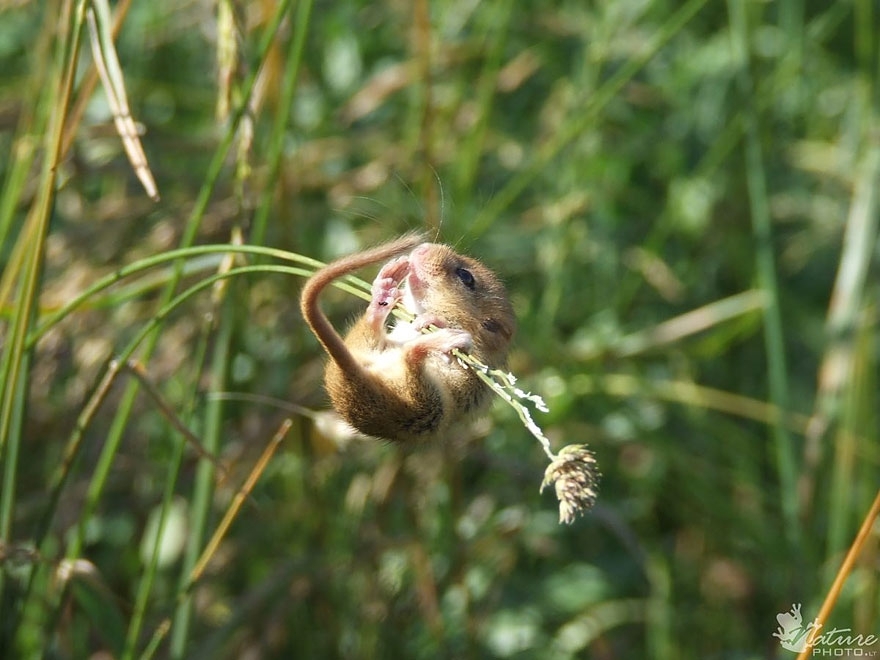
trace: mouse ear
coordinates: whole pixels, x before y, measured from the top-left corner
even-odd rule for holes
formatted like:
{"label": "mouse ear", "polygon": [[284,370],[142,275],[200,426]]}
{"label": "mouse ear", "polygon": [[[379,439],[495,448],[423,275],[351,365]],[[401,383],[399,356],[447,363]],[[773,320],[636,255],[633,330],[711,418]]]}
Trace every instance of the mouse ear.
{"label": "mouse ear", "polygon": [[492,318],[487,318],[482,321],[481,325],[486,330],[493,333],[500,334],[506,338],[510,338],[511,334],[509,330],[500,322]]}

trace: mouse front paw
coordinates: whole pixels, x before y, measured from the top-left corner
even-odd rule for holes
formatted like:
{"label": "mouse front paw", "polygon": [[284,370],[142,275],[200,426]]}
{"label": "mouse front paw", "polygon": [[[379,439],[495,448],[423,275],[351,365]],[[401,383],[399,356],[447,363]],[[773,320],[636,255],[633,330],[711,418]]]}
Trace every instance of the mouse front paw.
{"label": "mouse front paw", "polygon": [[391,261],[382,267],[372,284],[372,304],[380,307],[393,306],[402,296],[398,287],[409,271],[408,257],[404,256]]}
{"label": "mouse front paw", "polygon": [[377,294],[390,293],[394,296],[396,295],[395,301],[399,298],[398,287],[407,275],[409,271],[409,260],[407,256],[401,256],[385,264],[380,270],[373,283],[372,292],[375,300]]}
{"label": "mouse front paw", "polygon": [[472,336],[469,332],[458,329],[444,328],[431,334],[442,336],[436,349],[449,356],[456,349],[465,353],[470,352],[473,347],[473,340]]}
{"label": "mouse front paw", "polygon": [[466,353],[473,348],[473,339],[470,333],[461,329],[443,328],[442,329],[424,334],[413,340],[407,344],[407,358],[412,362],[419,362],[423,360],[430,354],[442,353],[449,361],[455,349]]}
{"label": "mouse front paw", "polygon": [[424,313],[417,315],[413,322],[413,326],[416,331],[421,332],[432,326],[439,329],[446,328],[447,325],[446,321],[436,314],[428,313]]}
{"label": "mouse front paw", "polygon": [[402,297],[402,293],[398,287],[409,271],[409,262],[407,256],[402,256],[384,265],[372,283],[371,294],[371,301],[367,312],[370,325],[374,331],[379,332],[384,326],[385,320],[394,306]]}

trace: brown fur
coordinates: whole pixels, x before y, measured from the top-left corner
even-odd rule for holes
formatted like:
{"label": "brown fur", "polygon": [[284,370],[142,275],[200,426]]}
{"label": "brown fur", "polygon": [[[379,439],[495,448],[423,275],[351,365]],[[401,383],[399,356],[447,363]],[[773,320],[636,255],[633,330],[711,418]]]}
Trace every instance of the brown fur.
{"label": "brown fur", "polygon": [[[420,243],[420,237],[411,235],[334,262],[317,272],[304,286],[301,301],[304,316],[330,357],[325,373],[325,385],[335,409],[354,427],[363,433],[403,443],[420,443],[445,438],[488,402],[488,388],[469,370],[464,368],[449,354],[455,347],[494,367],[505,367],[510,342],[515,331],[515,317],[503,286],[493,272],[474,259],[457,254],[446,245]],[[373,263],[388,260],[411,249],[410,255],[385,263],[373,285],[373,299],[365,312],[342,340],[318,306],[319,293],[335,279]],[[404,324],[389,333],[384,322],[393,305],[402,295],[397,285],[407,283],[406,301],[417,316],[412,328]],[[424,334],[418,331],[431,324],[441,330]]]}

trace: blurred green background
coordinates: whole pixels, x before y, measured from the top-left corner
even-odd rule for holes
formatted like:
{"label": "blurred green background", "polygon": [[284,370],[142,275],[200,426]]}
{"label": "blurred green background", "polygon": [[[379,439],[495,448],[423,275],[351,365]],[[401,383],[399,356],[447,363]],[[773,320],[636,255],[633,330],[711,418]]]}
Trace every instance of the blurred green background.
{"label": "blurred green background", "polygon": [[[125,155],[82,21],[88,3],[22,0],[0,4],[0,244],[3,360],[0,429],[0,656],[12,658],[794,658],[778,644],[776,616],[801,602],[804,624],[814,618],[880,484],[877,375],[877,188],[880,181],[878,8],[875,2],[740,2],[638,0],[514,2],[510,0],[121,2],[116,47],[125,91],[161,201],[150,201]],[[337,444],[306,415],[279,404],[326,409],[320,378],[323,355],[298,313],[299,276],[264,272],[232,277],[158,314],[172,296],[223,268],[217,252],[164,263],[94,293],[64,318],[52,315],[101,278],[182,246],[243,241],[325,260],[418,227],[487,262],[506,280],[521,324],[510,363],[523,389],[543,395],[551,411],[535,418],[556,446],[588,442],[604,474],[597,506],[570,526],[558,525],[555,497],[537,493],[547,459],[511,409],[498,402],[472,441],[405,452],[378,442]],[[877,535],[868,537],[827,626],[880,635]],[[213,472],[131,373],[107,367],[159,315],[151,334],[133,352],[167,407],[227,468]],[[207,545],[240,487],[288,415],[293,424],[218,546]],[[364,305],[354,297],[333,294],[326,303],[339,324]],[[193,587],[188,580],[201,553],[210,559]],[[61,80],[74,74],[69,103]],[[96,2],[98,27],[110,26]]]}

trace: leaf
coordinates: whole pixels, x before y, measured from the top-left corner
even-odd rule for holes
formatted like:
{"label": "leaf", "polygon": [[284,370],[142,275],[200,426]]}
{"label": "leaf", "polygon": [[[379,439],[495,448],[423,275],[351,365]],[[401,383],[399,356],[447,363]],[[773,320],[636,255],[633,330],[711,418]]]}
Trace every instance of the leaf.
{"label": "leaf", "polygon": [[110,12],[107,0],[93,0],[87,14],[90,40],[93,56],[114,120],[115,127],[122,141],[127,155],[136,175],[142,184],[149,197],[155,201],[159,199],[158,191],[138,135],[138,129],[131,115],[127,100],[122,72],[110,31]]}

